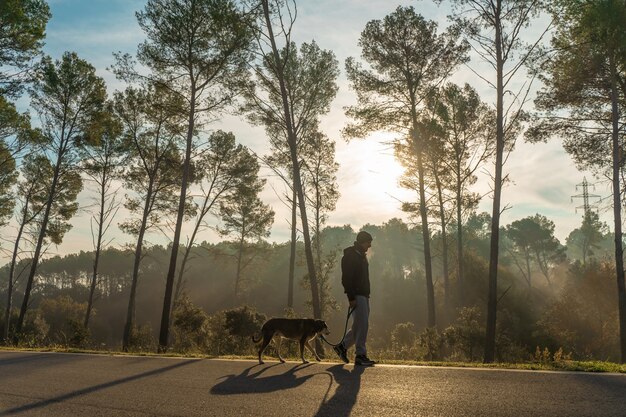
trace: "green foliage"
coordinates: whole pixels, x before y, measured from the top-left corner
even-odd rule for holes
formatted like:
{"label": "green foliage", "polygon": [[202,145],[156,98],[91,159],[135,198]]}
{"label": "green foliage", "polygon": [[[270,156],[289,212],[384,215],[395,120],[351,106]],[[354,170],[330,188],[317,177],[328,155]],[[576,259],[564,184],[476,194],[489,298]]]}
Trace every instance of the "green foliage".
{"label": "green foliage", "polygon": [[271,225],[274,219],[274,211],[267,205],[262,202],[258,196],[267,180],[258,178],[259,164],[254,160],[249,158],[249,164],[253,167],[249,176],[249,182],[245,183],[241,183],[235,192],[227,196],[220,204],[220,215],[224,225],[218,229],[222,236],[227,236],[232,235],[241,243],[245,243],[251,240],[269,236]]}
{"label": "green foliage", "polygon": [[260,330],[261,326],[265,321],[266,317],[247,306],[244,306],[236,309],[224,311],[225,321],[224,327],[230,335],[245,340]]}
{"label": "green foliage", "polygon": [[42,317],[49,327],[47,334],[47,339],[50,343],[65,346],[80,347],[85,345],[89,338],[88,330],[82,325],[84,313],[86,309],[86,303],[79,303],[75,301],[67,295],[63,295],[56,298],[47,298],[41,301],[38,309]]}
{"label": "green foliage", "polygon": [[[17,96],[24,86],[20,84],[25,80],[19,76],[21,70],[27,68],[30,62],[39,52],[42,46],[45,35],[45,27],[51,15],[48,4],[43,0],[3,0],[0,4],[0,96]],[[8,69],[17,71],[14,73]]]}
{"label": "green foliage", "polygon": [[[338,89],[336,79],[339,73],[338,64],[333,51],[321,49],[313,40],[311,43],[302,43],[298,50],[296,43],[290,43],[279,51],[285,86],[291,105],[293,129],[299,143],[306,147],[306,143],[317,133],[319,117],[330,110],[330,104],[335,97]],[[286,128],[287,124],[283,109],[283,100],[279,86],[279,74],[273,53],[264,54],[263,60],[255,66],[256,80],[248,84],[244,94],[245,102],[241,109],[253,124],[264,126],[269,137],[273,152],[278,165],[291,165]],[[302,156],[306,158],[307,154],[306,148],[301,148]]]}
{"label": "green foliage", "polygon": [[419,335],[417,341],[418,345],[425,351],[424,356],[425,359],[430,361],[442,358],[441,357],[442,349],[444,345],[445,341],[444,337],[440,334],[436,328],[432,327],[426,327]]}
{"label": "green foliage", "polygon": [[550,270],[555,266],[565,260],[565,249],[554,235],[555,224],[542,215],[536,213],[536,215],[517,220],[506,227],[506,235],[513,243],[513,250],[509,252],[520,267],[520,263],[514,258],[521,258],[526,268],[519,267],[530,287],[531,284],[531,272],[529,267],[531,262],[540,270],[546,279],[549,285],[552,285]]}
{"label": "green foliage", "polygon": [[573,268],[571,275],[560,297],[548,307],[538,322],[537,336],[540,344],[553,351],[560,347],[571,353],[573,358],[578,359],[602,358],[615,361],[619,358],[618,321],[618,313],[615,298],[615,272],[614,267],[607,263],[590,262],[587,266],[578,265]]}
{"label": "green foliage", "polygon": [[251,339],[254,333],[259,330],[266,317],[245,306],[235,309],[222,311],[210,316],[209,323],[211,334],[209,349],[208,353],[217,355],[232,354],[253,354],[254,350],[254,346]]}
{"label": "green foliage", "polygon": [[193,305],[186,296],[177,302],[173,314],[173,336],[174,340],[173,345],[174,350],[185,353],[190,352],[205,352],[209,350],[208,346],[210,333],[209,330],[209,319],[206,313],[200,308]]}
{"label": "green foliage", "polygon": [[460,309],[457,319],[454,324],[445,329],[444,336],[448,345],[452,351],[451,356],[452,360],[464,360],[473,362],[479,359],[482,354],[482,349],[484,346],[484,341],[485,333],[483,316],[477,307],[464,307]]}
{"label": "green foliage", "polygon": [[356,121],[343,130],[344,135],[351,138],[363,138],[370,132],[378,130],[396,131],[406,135],[408,129],[414,129],[413,124],[418,107],[436,85],[449,76],[455,67],[467,60],[466,55],[469,46],[459,39],[458,33],[452,28],[441,34],[437,34],[437,23],[426,20],[411,7],[399,7],[395,11],[381,20],[373,20],[368,22],[359,39],[359,45],[362,49],[362,58],[371,66],[371,70],[365,68],[353,58],[348,58],[346,65],[347,76],[357,93],[358,105],[347,107],[346,114]]}
{"label": "green foliage", "polygon": [[540,76],[544,86],[539,92],[535,101],[536,107],[543,113],[528,135],[531,140],[538,141],[557,136],[564,139],[564,147],[578,166],[602,173],[609,173],[612,167],[611,128],[606,112],[611,112],[611,79],[617,77],[621,91],[618,99],[622,104],[626,98],[626,89],[623,80],[626,73],[626,42],[623,28],[626,23],[626,5],[620,0],[600,0],[592,2],[578,0],[554,1],[550,8],[556,29],[552,41],[553,56],[540,68]]}
{"label": "green foliage", "polygon": [[[38,310],[37,310],[27,312],[25,319],[24,324],[20,333],[19,342],[19,346],[34,347],[46,346],[49,342],[48,336],[50,328],[49,326]],[[12,322],[17,322],[17,314],[16,317]]]}
{"label": "green foliage", "polygon": [[580,227],[571,231],[566,240],[568,255],[570,259],[581,261],[584,265],[593,260],[599,261],[604,258],[612,255],[614,242],[610,233],[607,225],[599,220],[599,215],[593,211],[589,211],[583,216],[583,220]]}
{"label": "green foliage", "polygon": [[395,325],[391,331],[391,347],[396,357],[406,359],[414,359],[418,357],[418,353],[415,348],[418,337],[415,326],[412,322],[408,322],[404,323],[399,323]]}
{"label": "green foliage", "polygon": [[116,115],[122,122],[124,142],[122,146],[128,150],[129,156],[124,174],[124,185],[130,191],[123,205],[133,214],[119,225],[123,231],[130,234],[142,236],[145,232],[163,225],[166,219],[174,215],[179,207],[176,192],[179,188],[183,160],[178,148],[185,118],[177,109],[182,103],[181,99],[162,88],[135,89],[131,87],[122,92],[116,92],[114,108]]}
{"label": "green foliage", "polygon": [[[199,114],[220,111],[232,101],[234,91],[245,77],[245,72],[250,56],[249,47],[252,40],[252,16],[244,14],[234,0],[201,0],[191,3],[184,0],[149,0],[142,11],[137,12],[137,20],[147,39],[139,45],[137,57],[139,63],[151,70],[150,79],[181,96],[194,101],[195,111]],[[131,56],[117,55],[118,63],[113,69],[119,77],[129,81],[140,79],[145,75],[136,72]]]}
{"label": "green foliage", "polygon": [[156,350],[157,345],[157,341],[154,334],[151,324],[145,324],[140,326],[133,326],[131,330],[129,339],[128,348],[129,351],[140,352],[151,352]]}

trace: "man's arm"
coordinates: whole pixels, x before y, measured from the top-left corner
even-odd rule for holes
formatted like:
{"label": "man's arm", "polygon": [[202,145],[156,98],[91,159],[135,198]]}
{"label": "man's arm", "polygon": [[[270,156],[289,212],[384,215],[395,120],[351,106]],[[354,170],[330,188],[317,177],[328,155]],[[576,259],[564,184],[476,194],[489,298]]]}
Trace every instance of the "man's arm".
{"label": "man's arm", "polygon": [[356,266],[354,254],[347,253],[343,256],[341,261],[342,275],[342,282],[343,286],[348,298],[351,307],[357,304],[355,299],[356,293]]}

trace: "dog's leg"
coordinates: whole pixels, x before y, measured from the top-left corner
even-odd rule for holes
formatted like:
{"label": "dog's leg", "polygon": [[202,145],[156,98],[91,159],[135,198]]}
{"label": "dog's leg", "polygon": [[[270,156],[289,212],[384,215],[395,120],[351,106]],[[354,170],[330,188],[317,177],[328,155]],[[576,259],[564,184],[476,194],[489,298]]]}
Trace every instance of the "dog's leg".
{"label": "dog's leg", "polygon": [[308,339],[305,343],[305,345],[311,352],[314,356],[315,358],[318,362],[322,360],[321,359],[314,348],[310,345],[310,341]]}
{"label": "dog's leg", "polygon": [[260,347],[258,352],[258,356],[259,364],[264,364],[263,360],[262,359],[262,354],[271,341],[273,335],[269,335],[265,334],[263,336],[263,341]]}
{"label": "dog's leg", "polygon": [[307,341],[305,337],[304,337],[300,339],[300,349],[301,357],[303,364],[305,364],[309,363],[304,357],[304,347],[306,342],[307,344]]}
{"label": "dog's leg", "polygon": [[280,353],[280,350],[283,338],[280,336],[278,336],[277,339],[278,339],[276,343],[277,345],[277,354],[279,359],[281,363],[285,363],[285,361],[282,357]]}

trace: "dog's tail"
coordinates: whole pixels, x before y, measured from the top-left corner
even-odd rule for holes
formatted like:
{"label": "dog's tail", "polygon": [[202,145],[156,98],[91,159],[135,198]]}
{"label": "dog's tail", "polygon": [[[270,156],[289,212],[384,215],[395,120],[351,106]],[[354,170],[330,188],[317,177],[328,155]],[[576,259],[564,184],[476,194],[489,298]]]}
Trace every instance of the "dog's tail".
{"label": "dog's tail", "polygon": [[255,342],[255,344],[261,341],[262,335],[261,337],[260,333],[258,339],[255,338],[255,335],[254,335],[251,337],[254,344]]}

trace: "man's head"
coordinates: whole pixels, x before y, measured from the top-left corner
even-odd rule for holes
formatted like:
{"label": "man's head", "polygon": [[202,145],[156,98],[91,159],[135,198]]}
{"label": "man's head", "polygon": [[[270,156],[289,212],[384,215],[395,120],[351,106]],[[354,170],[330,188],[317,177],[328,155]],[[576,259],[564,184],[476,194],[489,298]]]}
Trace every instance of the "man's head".
{"label": "man's head", "polygon": [[360,247],[364,254],[371,247],[371,243],[373,240],[372,235],[365,231],[361,231],[357,234],[356,239],[356,244]]}

